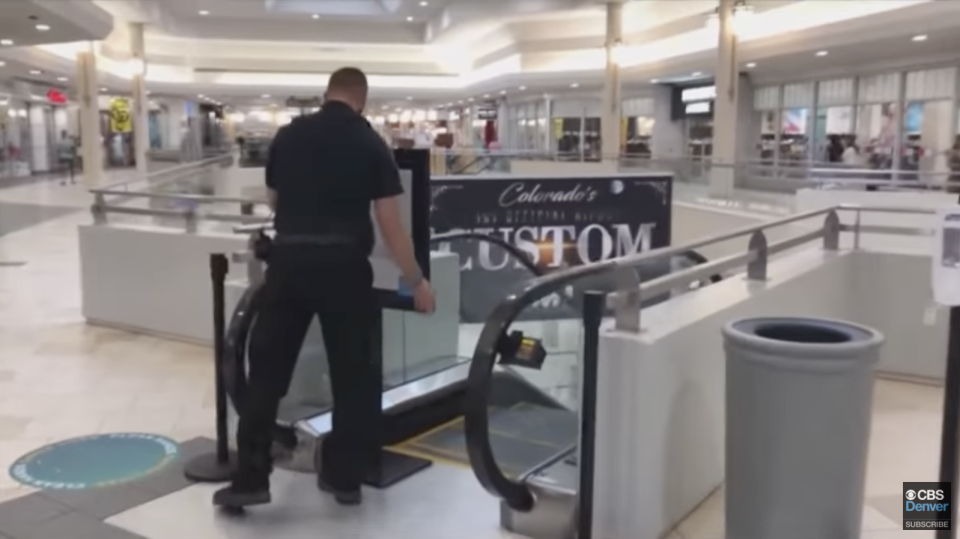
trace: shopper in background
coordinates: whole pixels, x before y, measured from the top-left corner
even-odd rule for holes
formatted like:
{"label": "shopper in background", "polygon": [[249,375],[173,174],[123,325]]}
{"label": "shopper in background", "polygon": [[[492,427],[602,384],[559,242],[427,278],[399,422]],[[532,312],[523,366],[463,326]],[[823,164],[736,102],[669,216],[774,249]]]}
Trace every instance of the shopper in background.
{"label": "shopper in background", "polygon": [[947,192],[954,193],[960,193],[960,135],[957,135],[954,143],[951,149],[947,150],[947,165],[950,171],[950,175],[948,178]]}
{"label": "shopper in background", "polygon": [[827,162],[832,163],[838,163],[842,161],[842,157],[844,150],[844,146],[839,135],[832,134],[828,136],[829,141],[826,153]]}
{"label": "shopper in background", "polygon": [[58,144],[58,159],[68,176],[61,180],[61,185],[66,185],[68,178],[71,184],[75,184],[75,167],[77,155],[76,148],[76,142],[65,129],[61,133],[61,139]]}
{"label": "shopper in background", "polygon": [[842,139],[843,150],[841,156],[842,163],[847,167],[852,168],[861,168],[863,164],[859,151],[852,136],[844,136]]}

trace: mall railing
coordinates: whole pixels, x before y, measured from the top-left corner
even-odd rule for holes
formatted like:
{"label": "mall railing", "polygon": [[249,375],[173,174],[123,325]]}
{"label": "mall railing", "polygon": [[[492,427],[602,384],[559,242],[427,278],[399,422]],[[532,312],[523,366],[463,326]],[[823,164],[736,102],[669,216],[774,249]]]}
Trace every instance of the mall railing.
{"label": "mall railing", "polygon": [[[150,174],[143,180],[123,182],[90,190],[94,197],[91,212],[97,225],[110,222],[110,216],[132,216],[153,218],[152,224],[181,228],[187,232],[197,232],[202,221],[211,224],[226,223],[231,226],[236,224],[261,222],[266,216],[256,210],[266,204],[265,198],[234,193],[243,188],[229,177],[234,157],[230,154],[224,154],[198,161],[160,170]],[[231,194],[218,194],[220,190]],[[222,231],[229,232],[229,228],[221,228]],[[258,182],[263,180],[257,175]]]}
{"label": "mall railing", "polygon": [[[488,492],[503,499],[508,506],[521,512],[531,509],[535,501],[531,488],[521,481],[508,478],[497,464],[490,438],[488,411],[488,392],[502,343],[508,335],[508,331],[523,311],[550,294],[591,281],[607,282],[607,290],[598,290],[605,298],[605,310],[612,316],[615,330],[633,333],[641,332],[641,308],[643,299],[684,287],[710,276],[745,268],[747,280],[766,280],[770,257],[817,241],[827,251],[839,251],[841,232],[853,232],[856,247],[863,233],[930,235],[927,229],[868,225],[862,224],[859,215],[864,212],[877,213],[933,214],[932,210],[912,208],[841,205],[785,217],[711,236],[682,245],[662,248],[593,264],[558,271],[531,281],[522,292],[506,298],[495,309],[482,330],[472,359],[465,405],[465,430],[469,457],[477,478]],[[641,283],[635,267],[737,238],[750,238],[745,251],[667,274]],[[820,226],[776,242],[768,242],[768,230],[818,218],[823,220]],[[589,494],[593,479],[590,466],[580,466],[580,510],[590,512],[593,500],[582,498],[583,493]],[[588,410],[596,405],[587,401],[596,396],[597,387],[589,387],[583,381],[581,409]],[[594,439],[581,437],[580,456],[592,455]],[[840,212],[854,212],[857,216],[853,225],[841,224]],[[596,350],[584,350],[583,361],[596,357]],[[589,366],[583,365],[583,373],[591,372]],[[596,347],[596,341],[585,344]]]}

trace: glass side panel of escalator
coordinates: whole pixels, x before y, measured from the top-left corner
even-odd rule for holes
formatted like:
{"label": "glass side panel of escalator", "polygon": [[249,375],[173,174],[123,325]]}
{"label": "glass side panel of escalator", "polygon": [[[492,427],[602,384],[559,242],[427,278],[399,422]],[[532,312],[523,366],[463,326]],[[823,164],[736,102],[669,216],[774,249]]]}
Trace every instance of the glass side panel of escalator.
{"label": "glass side panel of escalator", "polygon": [[[431,316],[387,310],[383,311],[383,378],[385,399],[405,389],[416,390],[413,383],[469,363],[483,322],[496,304],[490,298],[502,298],[521,289],[536,274],[517,260],[513,252],[493,244],[483,248],[483,256],[511,269],[503,272],[471,271],[468,256],[476,259],[483,243],[476,239],[452,239],[444,242],[436,242],[431,267],[431,280],[437,293],[437,312]],[[282,422],[289,424],[329,409],[333,406],[325,351],[319,323],[315,320],[308,330],[288,394],[281,403],[280,416]],[[538,321],[532,320],[528,329],[533,334],[550,338],[558,359],[550,369],[572,369],[577,361],[570,357],[564,358],[563,354],[576,348],[560,326],[543,331]],[[553,312],[574,314],[574,309],[555,307]],[[525,373],[521,376],[537,377],[540,373]],[[567,348],[561,351],[560,343]],[[450,256],[450,251],[460,256]],[[563,391],[554,390],[559,396]]]}

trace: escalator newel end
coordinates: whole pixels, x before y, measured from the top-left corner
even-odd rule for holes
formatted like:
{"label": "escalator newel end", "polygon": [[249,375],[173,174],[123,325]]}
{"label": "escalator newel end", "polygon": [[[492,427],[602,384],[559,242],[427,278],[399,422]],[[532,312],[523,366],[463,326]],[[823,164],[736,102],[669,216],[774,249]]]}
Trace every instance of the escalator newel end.
{"label": "escalator newel end", "polygon": [[508,336],[501,337],[499,349],[500,363],[504,365],[521,367],[540,370],[546,358],[546,351],[541,340],[524,336],[521,331],[514,331]]}

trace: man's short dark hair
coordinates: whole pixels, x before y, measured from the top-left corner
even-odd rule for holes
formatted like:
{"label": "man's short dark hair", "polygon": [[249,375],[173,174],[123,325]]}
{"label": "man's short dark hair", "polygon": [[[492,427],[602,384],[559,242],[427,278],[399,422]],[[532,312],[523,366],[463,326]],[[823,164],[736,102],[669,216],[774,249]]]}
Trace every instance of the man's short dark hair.
{"label": "man's short dark hair", "polygon": [[328,83],[327,92],[345,94],[362,98],[366,97],[368,90],[368,84],[366,75],[362,70],[352,67],[347,67],[336,70],[331,76]]}

